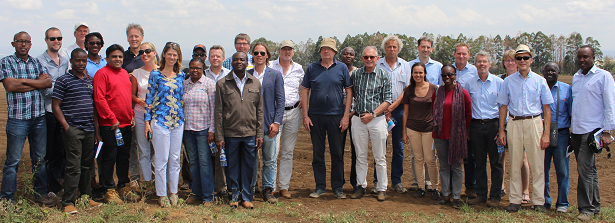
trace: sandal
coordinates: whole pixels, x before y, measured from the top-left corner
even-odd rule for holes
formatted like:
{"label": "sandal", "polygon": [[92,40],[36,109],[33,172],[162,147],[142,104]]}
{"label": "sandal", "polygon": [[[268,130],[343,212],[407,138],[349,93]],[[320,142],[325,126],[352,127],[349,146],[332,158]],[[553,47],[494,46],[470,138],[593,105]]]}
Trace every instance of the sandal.
{"label": "sandal", "polygon": [[529,204],[531,201],[529,197],[529,194],[523,193],[522,196],[522,204]]}

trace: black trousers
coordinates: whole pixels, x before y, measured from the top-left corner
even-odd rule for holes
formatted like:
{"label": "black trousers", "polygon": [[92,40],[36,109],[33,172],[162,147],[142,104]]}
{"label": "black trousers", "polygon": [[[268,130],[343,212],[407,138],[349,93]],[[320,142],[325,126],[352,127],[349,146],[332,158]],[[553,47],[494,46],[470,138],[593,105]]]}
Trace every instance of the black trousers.
{"label": "black trousers", "polygon": [[65,150],[63,145],[62,134],[63,130],[61,125],[56,119],[52,113],[46,111],[45,115],[47,128],[47,140],[45,162],[46,160],[48,191],[51,192],[57,193],[62,190],[62,184],[64,171],[65,159]]}
{"label": "black trousers", "polygon": [[344,164],[343,159],[345,143],[344,138],[344,132],[341,131],[340,124],[343,115],[318,115],[310,114],[309,116],[312,122],[313,126],[311,126],[311,138],[313,146],[313,160],[312,164],[316,186],[316,189],[320,189],[325,190],[326,186],[325,143],[325,139],[328,137],[331,160],[331,187],[334,191],[342,189],[345,182],[344,175]]}
{"label": "black trousers", "polygon": [[490,199],[501,200],[501,190],[503,178],[503,166],[500,153],[498,152],[495,138],[498,133],[498,120],[485,123],[481,123],[474,121],[471,122],[470,127],[470,142],[475,158],[476,167],[475,171],[476,185],[476,192],[478,197],[487,200],[488,190],[487,161],[488,157],[491,170],[491,186]]}
{"label": "black trousers", "polygon": [[66,149],[66,166],[64,178],[64,194],[62,198],[62,206],[75,205],[75,202],[78,195],[77,190],[78,189],[81,195],[88,195],[92,197],[90,179],[90,169],[94,168],[95,135],[94,132],[88,132],[69,125],[68,131],[63,132],[62,136],[64,140],[64,144]]}
{"label": "black trousers", "polygon": [[111,130],[111,126],[100,126],[100,134],[103,140],[103,144],[99,155],[97,161],[99,164],[100,183],[104,189],[115,189],[116,185],[113,178],[114,166],[118,180],[117,189],[123,188],[125,184],[130,182],[129,173],[129,164],[131,140],[132,136],[132,131],[130,126],[120,128],[123,138],[124,143],[122,146],[118,146],[115,138],[115,130]]}

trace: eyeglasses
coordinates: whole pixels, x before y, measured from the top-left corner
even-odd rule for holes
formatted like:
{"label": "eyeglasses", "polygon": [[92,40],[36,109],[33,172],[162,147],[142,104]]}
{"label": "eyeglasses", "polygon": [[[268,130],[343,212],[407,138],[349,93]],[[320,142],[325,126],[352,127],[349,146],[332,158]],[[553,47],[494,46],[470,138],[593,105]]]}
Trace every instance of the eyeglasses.
{"label": "eyeglasses", "polygon": [[57,41],[62,41],[63,37],[50,37],[48,38],[50,41],[54,41],[59,40]]}
{"label": "eyeglasses", "polygon": [[20,44],[29,44],[32,42],[29,40],[14,40],[15,43]]}
{"label": "eyeglasses", "polygon": [[102,42],[98,42],[92,41],[87,43],[92,46],[96,45],[101,46],[102,46],[103,43]]}
{"label": "eyeglasses", "polygon": [[235,43],[235,45],[251,45],[248,43]]}
{"label": "eyeglasses", "polygon": [[148,54],[152,52],[154,50],[148,49],[144,49],[146,50],[140,50],[138,51],[138,55],[141,55],[145,53],[146,54]]}
{"label": "eyeglasses", "polygon": [[190,70],[201,70],[204,68],[200,67],[189,67]]}
{"label": "eyeglasses", "polygon": [[519,56],[515,58],[517,59],[515,60],[519,61],[524,60],[526,61],[532,58],[529,56]]}
{"label": "eyeglasses", "polygon": [[448,77],[454,76],[457,74],[455,73],[443,73],[445,74],[441,74],[441,76],[445,77],[449,76]]}
{"label": "eyeglasses", "polygon": [[193,56],[199,57],[203,57],[206,56],[206,53],[193,53]]}
{"label": "eyeglasses", "polygon": [[377,56],[363,56],[363,59],[367,60],[370,59],[368,60],[373,60],[377,58]]}
{"label": "eyeglasses", "polygon": [[262,51],[258,52],[260,51],[257,51],[253,52],[254,57],[255,56],[258,56],[259,52],[261,56],[265,56],[266,54],[266,52]]}

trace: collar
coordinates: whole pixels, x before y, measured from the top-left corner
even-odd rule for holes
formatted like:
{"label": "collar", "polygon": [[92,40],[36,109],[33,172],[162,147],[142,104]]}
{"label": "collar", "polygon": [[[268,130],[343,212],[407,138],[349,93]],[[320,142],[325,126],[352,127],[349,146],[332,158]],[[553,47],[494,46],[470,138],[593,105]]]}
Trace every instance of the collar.
{"label": "collar", "polygon": [[187,79],[189,80],[187,81],[185,82],[189,82],[187,83],[190,84],[202,83],[200,84],[204,83],[204,78],[206,78],[205,75],[202,75],[201,78],[198,79],[196,83],[194,82],[192,82],[191,77]]}
{"label": "collar", "polygon": [[80,80],[90,79],[89,75],[87,75],[84,71],[83,76],[83,78],[80,78],[74,74],[72,69],[67,72],[67,73],[73,77]]}
{"label": "collar", "polygon": [[28,62],[33,60],[34,58],[32,56],[28,55],[28,60],[26,60],[28,61],[24,60],[18,56],[17,56],[15,52],[13,55],[16,59],[16,60],[20,60],[27,63]]}
{"label": "collar", "polygon": [[[378,62],[379,64],[388,65],[388,63],[386,61],[386,57],[381,57],[383,58],[380,58]],[[398,57],[396,59],[396,63],[397,65],[401,65],[401,64],[403,60],[402,58]]]}
{"label": "collar", "polygon": [[[230,80],[234,80],[235,78],[239,79],[238,77],[233,70],[231,70],[232,76],[228,75],[227,75],[226,79]],[[245,75],[244,79],[247,78],[248,78],[248,73],[249,72],[245,71]]]}
{"label": "collar", "polygon": [[[432,64],[436,62],[436,61],[431,58],[429,58],[427,64],[424,65],[431,64]],[[415,62],[420,62],[420,58],[418,57],[414,60],[410,62],[412,62],[417,63]],[[412,67],[412,64],[411,65]]]}
{"label": "collar", "polygon": [[[491,82],[492,82],[493,78],[494,75],[493,75],[489,72],[487,77],[484,83]],[[483,80],[481,80],[479,75],[478,74],[475,76],[475,80],[483,82],[481,81]]]}
{"label": "collar", "polygon": [[[470,69],[468,68],[472,65],[468,62],[466,62],[466,64],[463,69],[460,70]],[[453,66],[457,69],[456,63],[453,62],[452,66]],[[431,58],[430,59],[431,61]]]}

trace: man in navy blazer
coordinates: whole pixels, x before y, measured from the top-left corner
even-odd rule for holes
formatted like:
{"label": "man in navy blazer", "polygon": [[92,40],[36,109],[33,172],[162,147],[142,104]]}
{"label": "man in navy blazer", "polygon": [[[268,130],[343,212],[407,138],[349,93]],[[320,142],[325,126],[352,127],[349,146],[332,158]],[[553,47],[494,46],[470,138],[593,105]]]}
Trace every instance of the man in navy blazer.
{"label": "man in navy blazer", "polygon": [[[262,171],[262,181],[263,191],[262,189],[263,200],[272,203],[278,202],[274,195],[277,172],[277,156],[279,151],[276,150],[276,137],[279,131],[279,126],[283,120],[285,101],[284,82],[282,74],[278,71],[268,67],[269,61],[271,55],[267,46],[263,42],[258,42],[253,47],[251,51],[253,53],[252,62],[255,65],[253,69],[248,70],[249,73],[260,80],[262,86],[262,90],[264,118],[264,128],[263,146],[261,151],[263,164]],[[254,170],[254,176],[252,184],[252,188],[256,187],[258,169],[258,155]]]}

